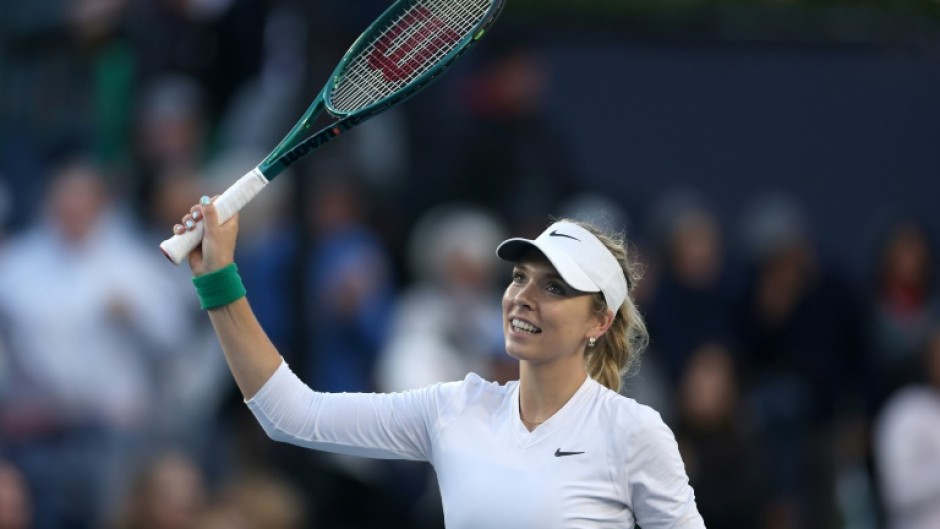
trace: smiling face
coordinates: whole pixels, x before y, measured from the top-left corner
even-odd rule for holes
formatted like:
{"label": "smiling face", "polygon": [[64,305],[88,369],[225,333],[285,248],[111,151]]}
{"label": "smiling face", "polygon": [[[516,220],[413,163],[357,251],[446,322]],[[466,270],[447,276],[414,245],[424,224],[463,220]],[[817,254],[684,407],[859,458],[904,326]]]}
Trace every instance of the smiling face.
{"label": "smiling face", "polygon": [[540,252],[532,251],[514,266],[511,282],[505,291],[502,302],[504,332],[507,354],[519,360],[538,364],[549,363],[560,359],[580,361],[589,337],[598,338],[609,326],[612,318],[594,310],[594,294],[578,291],[569,286],[559,275],[550,262]]}

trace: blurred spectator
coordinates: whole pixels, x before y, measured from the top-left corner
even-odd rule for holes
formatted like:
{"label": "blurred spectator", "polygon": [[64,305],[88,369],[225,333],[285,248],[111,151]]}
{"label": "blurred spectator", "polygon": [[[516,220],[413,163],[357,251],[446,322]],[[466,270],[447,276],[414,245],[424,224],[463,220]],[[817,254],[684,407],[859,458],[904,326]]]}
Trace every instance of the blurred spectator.
{"label": "blurred spectator", "polygon": [[62,151],[76,146],[94,153],[97,160],[110,166],[125,161],[128,149],[129,110],[134,87],[137,61],[124,29],[126,0],[41,0],[25,2],[2,1],[0,31],[0,69],[3,81],[0,85],[0,169],[7,173],[14,198],[12,221],[17,229],[25,227],[38,207],[46,176],[50,171],[49,160],[57,157]]}
{"label": "blurred spectator", "polygon": [[208,125],[206,121],[204,94],[194,79],[180,74],[169,74],[153,79],[145,86],[138,103],[138,114],[136,128],[137,155],[142,169],[154,175],[174,170],[195,169],[203,162],[205,139]]}
{"label": "blurred spectator", "polygon": [[266,472],[250,471],[237,477],[222,487],[221,491],[200,512],[194,524],[187,526],[193,529],[309,529],[320,526],[314,524],[309,501],[302,497],[299,489],[291,482],[279,476]]}
{"label": "blurred spectator", "polygon": [[[319,177],[307,192],[304,211],[309,245],[302,249],[302,279],[292,285],[302,296],[305,347],[295,360],[309,385],[323,391],[344,392],[370,392],[376,390],[376,369],[381,347],[387,337],[395,293],[394,276],[387,249],[368,221],[372,201],[358,179],[344,168],[329,163],[321,165]],[[316,513],[317,521],[328,527],[389,527],[404,521],[407,501],[396,502],[391,498],[411,488],[410,484],[392,481],[388,462],[337,455],[288,450],[285,454],[297,456],[308,471],[302,484],[306,494],[322,499],[322,508]],[[383,508],[360,509],[363,498]],[[380,512],[396,512],[401,514],[391,521]],[[298,463],[287,461],[291,469]]]}
{"label": "blurred spectator", "polygon": [[[55,0],[38,0],[34,2],[2,2],[4,25],[1,35],[4,59],[3,82],[0,86],[0,123],[16,123],[17,134],[42,153],[71,137],[89,138],[95,131],[97,103],[95,93],[97,79],[94,75],[96,45],[106,41],[106,36],[118,21],[122,0],[77,0],[65,3]],[[105,37],[99,42],[95,36]]]}
{"label": "blurred spectator", "polygon": [[83,56],[76,63],[88,68],[92,83],[94,100],[89,101],[89,106],[94,110],[93,125],[94,150],[96,159],[111,166],[123,165],[130,161],[129,133],[132,126],[132,99],[135,92],[137,75],[140,65],[136,51],[126,27],[126,15],[128,0],[75,0],[68,3],[65,8],[69,21],[69,30]]}
{"label": "blurred spectator", "polygon": [[940,332],[935,329],[921,356],[922,382],[908,385],[889,400],[879,418],[875,435],[876,459],[881,478],[881,491],[886,506],[888,529],[934,529],[940,526]]}
{"label": "blurred spectator", "polygon": [[508,357],[504,350],[499,299],[501,295],[497,280],[498,262],[492,258],[494,249],[505,237],[503,228],[489,213],[475,208],[450,204],[439,207],[427,213],[414,227],[409,248],[414,283],[398,300],[389,338],[385,343],[378,372],[381,391],[399,391],[421,387],[438,382],[460,380],[470,372],[475,372],[487,379],[516,379],[513,374],[499,368]]}
{"label": "blurred spectator", "polygon": [[933,246],[925,226],[914,219],[906,218],[894,222],[886,232],[877,251],[874,289],[870,317],[871,376],[870,381],[873,403],[876,408],[897,388],[913,380],[921,370],[919,354],[925,347],[930,327],[940,317],[940,308],[934,287],[935,259]]}
{"label": "blurred spectator", "polygon": [[33,511],[33,506],[30,499],[30,493],[25,480],[19,469],[4,460],[0,460],[0,529],[28,529],[32,527]]}
{"label": "blurred spectator", "polygon": [[179,211],[188,211],[198,200],[201,195],[208,193],[207,184],[202,176],[194,167],[189,166],[172,167],[158,174],[153,187],[149,195],[149,200],[144,209],[144,217],[153,242],[159,242],[172,235],[171,227],[180,221]]}
{"label": "blurred spectator", "polygon": [[[459,117],[463,129],[456,132],[460,141],[448,141],[462,150],[453,154],[445,167],[455,169],[444,177],[436,173],[411,188],[420,191],[425,202],[416,206],[416,211],[424,211],[432,204],[461,201],[480,205],[494,211],[515,232],[528,235],[536,235],[544,225],[546,213],[554,210],[562,198],[570,196],[574,186],[574,169],[569,159],[566,144],[548,119],[546,108],[550,79],[548,61],[538,48],[515,44],[510,48],[505,48],[459,88],[460,106],[468,113]],[[436,138],[428,138],[432,145]]]}
{"label": "blurred spectator", "polygon": [[264,29],[270,3],[260,0],[149,0],[133,3],[130,23],[138,44],[145,68],[141,73],[146,80],[167,73],[180,73],[195,79],[203,92],[212,95],[206,102],[206,111],[210,122],[217,122],[233,96],[246,82],[257,75],[262,65]]}
{"label": "blurred spectator", "polygon": [[193,529],[251,529],[245,517],[236,506],[228,502],[217,501],[212,503],[201,512],[193,525]]}
{"label": "blurred spectator", "polygon": [[681,378],[692,353],[707,343],[716,342],[728,343],[732,337],[731,296],[724,272],[724,249],[718,220],[702,198],[692,192],[676,192],[669,195],[658,205],[654,220],[654,253],[651,260],[657,270],[654,274],[655,280],[645,312],[651,337],[651,353],[664,369],[671,387],[675,387]]}
{"label": "blurred spectator", "polygon": [[268,473],[251,472],[236,479],[223,489],[221,495],[222,501],[229,504],[237,516],[244,521],[245,529],[304,529],[308,527],[307,509],[299,491],[292,483],[278,476]]}
{"label": "blurred spectator", "polygon": [[769,197],[756,203],[742,224],[747,231],[749,273],[736,310],[737,333],[741,343],[746,390],[756,409],[756,418],[776,487],[774,492],[793,527],[813,529],[827,526],[835,516],[833,436],[849,413],[861,411],[860,370],[865,363],[864,352],[860,342],[860,309],[853,293],[842,279],[818,261],[801,208],[787,197]]}
{"label": "blurred spectator", "polygon": [[[208,130],[211,126],[206,115],[205,104],[205,95],[194,79],[181,74],[168,74],[148,80],[137,102],[135,127],[133,138],[136,181],[134,191],[137,199],[148,208],[151,215],[150,220],[164,220],[170,211],[155,211],[154,207],[166,209],[178,204],[165,202],[156,194],[181,187],[170,182],[160,182],[162,178],[191,178],[194,184],[203,179],[202,172],[206,163]],[[191,207],[199,195],[187,197]],[[231,175],[230,180],[238,176]],[[165,226],[158,229],[166,230]]]}
{"label": "blurred spectator", "polygon": [[175,453],[167,453],[151,458],[134,477],[125,502],[120,508],[115,521],[110,525],[114,529],[194,529],[196,520],[208,502],[208,493],[204,477],[194,461],[185,456]]}
{"label": "blurred spectator", "polygon": [[155,359],[177,348],[182,315],[166,308],[180,306],[175,290],[159,267],[165,266],[149,247],[141,246],[140,235],[128,229],[128,221],[117,214],[101,173],[91,164],[72,160],[55,172],[46,197],[45,220],[30,231],[10,241],[0,260],[0,320],[7,321],[11,383],[0,401],[0,440],[8,448],[11,460],[21,468],[34,491],[38,527],[88,527],[98,522],[101,508],[121,482],[124,461],[150,416],[153,393],[152,366]]}
{"label": "blurred spectator", "polygon": [[769,477],[761,460],[758,443],[745,408],[739,404],[739,392],[733,358],[727,348],[719,343],[708,343],[691,352],[678,389],[678,420],[676,435],[689,474],[690,482],[696,492],[696,504],[710,529],[774,528],[770,522],[768,506]]}
{"label": "blurred spectator", "polygon": [[393,276],[387,251],[366,222],[369,198],[352,176],[333,172],[321,178],[311,191],[306,211],[314,244],[309,250],[306,274],[310,346],[306,358],[309,385],[323,391],[373,391],[375,387],[373,377],[380,346],[386,337],[394,293]]}

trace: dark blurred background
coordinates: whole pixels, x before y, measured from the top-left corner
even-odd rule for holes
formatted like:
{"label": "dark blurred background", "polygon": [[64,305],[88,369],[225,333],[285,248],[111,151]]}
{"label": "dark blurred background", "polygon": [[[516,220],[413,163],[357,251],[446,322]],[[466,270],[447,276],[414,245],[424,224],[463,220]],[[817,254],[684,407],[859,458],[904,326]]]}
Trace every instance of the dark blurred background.
{"label": "dark blurred background", "polygon": [[[708,528],[940,529],[940,308],[936,286],[938,217],[932,206],[940,184],[940,4],[932,0],[549,1],[513,0],[487,38],[423,94],[317,151],[276,181],[243,212],[237,260],[258,317],[291,366],[315,389],[330,391],[396,391],[463,377],[469,370],[501,382],[517,376],[502,348],[499,299],[508,275],[492,251],[505,236],[534,236],[554,217],[580,217],[626,233],[647,272],[635,294],[653,335],[640,367],[626,379],[624,393],[659,410],[675,433]],[[0,0],[0,528],[441,528],[442,517],[433,474],[426,465],[333,457],[266,441],[234,387],[184,268],[167,265],[156,246],[201,194],[217,194],[261,160],[306,108],[352,40],[388,5],[379,0]]]}

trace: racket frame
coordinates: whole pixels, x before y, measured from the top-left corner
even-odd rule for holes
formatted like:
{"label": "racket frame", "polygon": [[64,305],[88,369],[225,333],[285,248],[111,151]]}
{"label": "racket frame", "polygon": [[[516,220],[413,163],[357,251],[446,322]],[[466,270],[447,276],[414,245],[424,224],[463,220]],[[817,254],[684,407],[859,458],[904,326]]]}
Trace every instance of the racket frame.
{"label": "racket frame", "polygon": [[[434,80],[484,35],[499,16],[506,0],[495,0],[472,34],[466,35],[433,67],[388,96],[363,107],[347,112],[336,109],[330,103],[332,92],[350,62],[359,57],[361,52],[375,41],[374,33],[377,28],[387,25],[389,21],[403,11],[401,2],[394,4],[387,9],[355,40],[334,69],[329,80],[298,122],[279,144],[258,166],[258,170],[270,181],[302,157],[366,120],[410,98]],[[305,130],[313,127],[315,122],[324,111],[336,121],[308,137]]]}
{"label": "racket frame", "polygon": [[[392,93],[367,105],[345,113],[330,105],[330,95],[350,62],[359,56],[360,52],[376,40],[376,28],[387,24],[392,18],[410,7],[411,3],[397,2],[384,11],[353,43],[340,60],[326,84],[293,127],[263,161],[235,182],[215,201],[220,224],[225,222],[243,208],[272,180],[307,154],[366,120],[410,98],[434,80],[486,34],[503,9],[506,0],[494,0],[486,13],[475,26],[474,30],[461,38],[454,47],[431,68]],[[161,243],[159,247],[170,261],[178,265],[201,243],[204,232],[204,222],[197,222],[194,229],[177,234]],[[308,134],[324,111],[336,121],[312,134]]]}

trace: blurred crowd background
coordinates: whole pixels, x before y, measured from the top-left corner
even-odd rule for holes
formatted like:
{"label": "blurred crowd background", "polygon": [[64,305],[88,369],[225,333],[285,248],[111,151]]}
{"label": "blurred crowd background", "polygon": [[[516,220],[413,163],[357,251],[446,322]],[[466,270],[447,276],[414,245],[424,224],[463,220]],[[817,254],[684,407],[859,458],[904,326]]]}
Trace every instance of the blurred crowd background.
{"label": "blurred crowd background", "polygon": [[[494,256],[495,245],[509,235],[535,236],[553,217],[580,217],[626,232],[647,272],[635,293],[652,333],[652,345],[626,383],[625,394],[657,408],[675,432],[709,529],[940,528],[940,321],[936,200],[940,188],[940,4],[927,1],[566,2],[511,0],[500,24],[451,73],[419,96],[319,150],[272,184],[243,214],[237,260],[258,317],[284,356],[312,387],[326,391],[396,391],[463,377],[469,370],[501,382],[516,377],[516,366],[503,354],[499,298],[509,272]],[[300,115],[351,41],[388,3],[376,0],[0,0],[0,529],[442,528],[434,476],[426,465],[336,457],[267,442],[238,395],[184,268],[168,265],[156,246],[201,194],[217,194],[261,160]]]}

